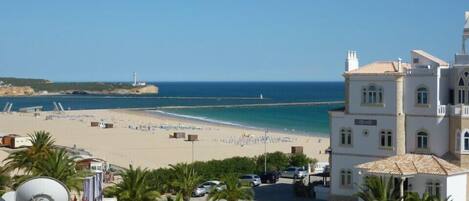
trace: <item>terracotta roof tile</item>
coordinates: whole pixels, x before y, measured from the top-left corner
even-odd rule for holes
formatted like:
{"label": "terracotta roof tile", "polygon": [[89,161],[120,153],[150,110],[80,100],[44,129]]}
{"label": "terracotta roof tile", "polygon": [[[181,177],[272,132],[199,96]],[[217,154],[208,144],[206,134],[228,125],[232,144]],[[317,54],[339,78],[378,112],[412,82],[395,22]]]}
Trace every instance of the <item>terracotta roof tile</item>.
{"label": "terracotta roof tile", "polygon": [[365,170],[370,173],[402,175],[426,174],[441,175],[451,175],[468,172],[468,170],[455,165],[433,155],[411,154],[406,154],[404,155],[400,155],[394,156],[379,160],[361,164],[356,166],[357,168]]}
{"label": "terracotta roof tile", "polygon": [[345,73],[348,74],[388,74],[399,73],[404,72],[405,69],[410,68],[410,64],[406,63],[401,63],[401,68],[402,68],[400,72],[398,72],[398,62],[392,61],[377,61],[358,68],[358,69],[353,70]]}

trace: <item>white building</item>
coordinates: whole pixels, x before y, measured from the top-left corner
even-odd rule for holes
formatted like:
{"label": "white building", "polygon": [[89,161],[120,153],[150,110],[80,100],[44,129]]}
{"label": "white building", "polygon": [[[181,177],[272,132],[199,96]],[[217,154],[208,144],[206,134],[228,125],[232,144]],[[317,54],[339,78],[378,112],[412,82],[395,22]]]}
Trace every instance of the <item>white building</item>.
{"label": "white building", "polygon": [[402,182],[397,182],[402,190],[421,193],[429,192],[442,198],[450,196],[453,201],[469,200],[468,186],[469,152],[469,56],[465,49],[465,40],[469,38],[469,12],[466,12],[466,23],[464,29],[462,51],[456,55],[452,65],[421,50],[412,50],[410,63],[405,63],[400,60],[394,61],[379,61],[359,67],[357,52],[349,51],[345,64],[345,108],[329,112],[331,134],[331,200],[355,200],[353,196],[358,190],[360,184],[366,175],[392,175]]}

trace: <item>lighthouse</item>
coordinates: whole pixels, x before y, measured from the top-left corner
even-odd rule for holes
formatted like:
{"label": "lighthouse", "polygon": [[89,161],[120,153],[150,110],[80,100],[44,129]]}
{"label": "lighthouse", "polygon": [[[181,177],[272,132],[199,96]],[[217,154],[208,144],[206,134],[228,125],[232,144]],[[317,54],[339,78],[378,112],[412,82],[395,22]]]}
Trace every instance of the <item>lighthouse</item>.
{"label": "lighthouse", "polygon": [[137,81],[137,73],[135,72],[133,72],[133,81],[132,86],[136,87],[137,86],[146,86],[146,83],[145,82],[141,82]]}

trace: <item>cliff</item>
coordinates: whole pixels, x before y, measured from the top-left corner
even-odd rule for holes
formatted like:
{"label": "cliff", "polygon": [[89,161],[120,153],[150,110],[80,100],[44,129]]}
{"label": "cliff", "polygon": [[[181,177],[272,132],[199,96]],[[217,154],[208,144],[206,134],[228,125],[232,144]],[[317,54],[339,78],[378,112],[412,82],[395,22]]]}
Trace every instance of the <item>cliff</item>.
{"label": "cliff", "polygon": [[98,82],[64,82],[54,83],[48,80],[42,79],[14,78],[6,77],[0,77],[0,96],[34,95],[59,94],[120,94],[124,95],[129,94],[157,94],[159,89],[155,85],[139,86],[135,87],[128,83]]}
{"label": "cliff", "polygon": [[9,86],[7,87],[0,87],[0,96],[16,96],[33,95],[34,93],[34,89],[28,86],[23,86],[19,87],[15,86]]}
{"label": "cliff", "polygon": [[[111,91],[110,91],[106,93],[115,94],[157,94],[159,90],[155,85],[146,85],[148,86],[139,87],[135,87],[128,89],[115,89]],[[102,92],[105,93],[107,92]]]}

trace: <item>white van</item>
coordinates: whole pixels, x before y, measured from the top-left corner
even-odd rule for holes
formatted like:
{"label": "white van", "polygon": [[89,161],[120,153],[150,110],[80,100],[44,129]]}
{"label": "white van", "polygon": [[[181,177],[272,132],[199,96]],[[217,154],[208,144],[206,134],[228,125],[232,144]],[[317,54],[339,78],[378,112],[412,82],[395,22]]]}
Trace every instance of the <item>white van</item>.
{"label": "white van", "polygon": [[321,173],[325,172],[329,165],[329,162],[317,162],[314,167],[313,173]]}

